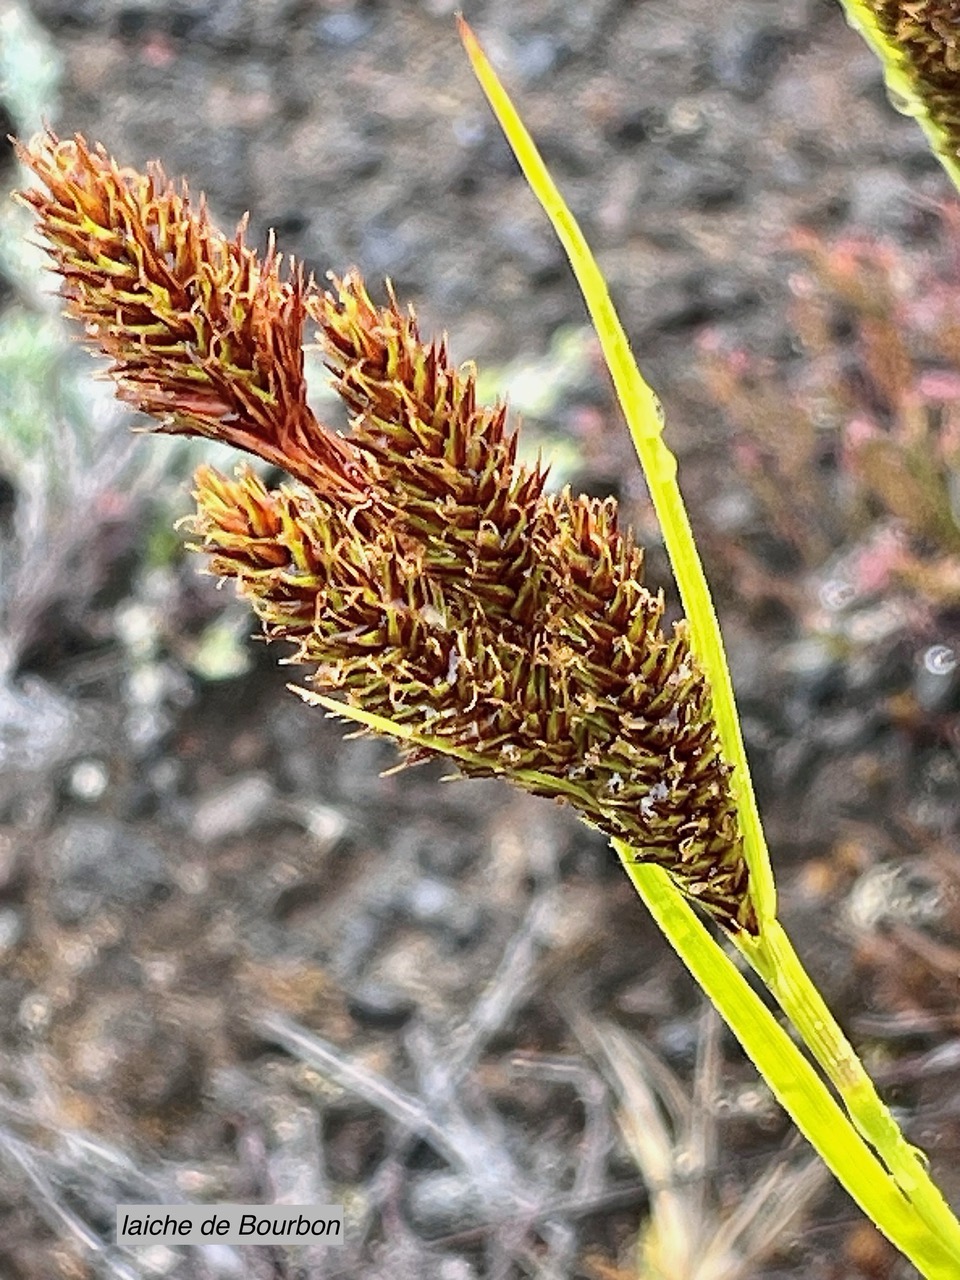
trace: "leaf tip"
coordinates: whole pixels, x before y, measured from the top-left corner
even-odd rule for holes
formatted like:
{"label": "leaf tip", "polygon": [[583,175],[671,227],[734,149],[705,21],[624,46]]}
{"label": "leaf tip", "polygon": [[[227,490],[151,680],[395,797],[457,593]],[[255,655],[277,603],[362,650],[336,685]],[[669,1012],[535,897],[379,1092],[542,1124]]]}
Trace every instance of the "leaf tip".
{"label": "leaf tip", "polygon": [[472,29],[464,17],[462,12],[458,11],[455,16],[459,35],[465,50],[475,71],[478,72],[478,68],[486,62],[484,53]]}

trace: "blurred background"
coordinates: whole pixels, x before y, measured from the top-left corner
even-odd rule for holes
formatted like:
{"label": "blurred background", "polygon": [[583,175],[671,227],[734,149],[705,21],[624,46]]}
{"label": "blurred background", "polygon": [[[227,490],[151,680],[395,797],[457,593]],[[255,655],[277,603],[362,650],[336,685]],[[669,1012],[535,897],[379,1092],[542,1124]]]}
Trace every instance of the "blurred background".
{"label": "blurred background", "polygon": [[[440,767],[394,773],[390,744],[350,739],[284,690],[293,673],[252,636],[254,620],[185,553],[174,521],[190,511],[190,471],[215,449],[139,436],[63,323],[25,212],[4,197],[0,211],[0,1275],[5,1280],[383,1277],[705,1280],[883,1280],[914,1275],[820,1171],[644,914],[601,839],[563,811],[490,782],[443,782]],[[960,210],[918,129],[888,103],[878,65],[828,0],[512,0],[464,6],[597,252],[645,372],[658,390],[726,633],[788,932],[947,1194],[960,1198],[960,860]],[[0,0],[0,133],[81,132],[135,167],[155,158],[201,192],[226,230],[249,209],[253,244],[270,229],[319,276],[357,264],[373,286],[389,275],[429,332],[448,330],[456,358],[477,360],[485,394],[506,394],[523,423],[524,448],[552,460],[554,483],[618,497],[647,549],[650,580],[672,592],[657,529],[573,280],[466,67],[447,0]],[[116,1202],[273,1201],[346,1205],[348,1243],[326,1251],[115,1249]],[[0,176],[5,193],[25,181],[5,145]],[[312,378],[319,412],[337,421],[316,360]]]}

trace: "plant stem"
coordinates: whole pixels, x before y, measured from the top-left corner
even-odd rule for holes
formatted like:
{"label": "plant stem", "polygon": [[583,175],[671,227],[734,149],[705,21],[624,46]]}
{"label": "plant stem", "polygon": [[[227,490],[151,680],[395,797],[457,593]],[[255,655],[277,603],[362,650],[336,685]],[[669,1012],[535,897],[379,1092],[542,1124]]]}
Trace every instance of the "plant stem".
{"label": "plant stem", "polygon": [[[776,922],[766,925],[763,935],[774,940],[769,947],[755,941],[749,949],[740,939],[740,950],[769,987],[843,1097],[851,1115],[845,1113],[818,1074],[752,988],[662,868],[637,862],[634,849],[617,840],[612,843],[630,880],[685,965],[727,1023],[773,1093],[837,1179],[883,1233],[908,1257],[928,1280],[955,1280],[960,1271],[960,1227],[878,1096],[859,1061],[800,964],[786,935]],[[308,701],[378,733],[446,751],[412,728],[322,695],[289,686]],[[864,1137],[876,1147],[890,1168],[882,1165]]]}
{"label": "plant stem", "polygon": [[740,950],[770,990],[841,1097],[854,1123],[886,1164],[897,1183],[924,1221],[953,1252],[960,1269],[960,1225],[927,1172],[922,1154],[906,1141],[899,1127],[879,1095],[856,1054],[801,963],[784,929],[775,921],[765,926],[760,939],[736,939]]}
{"label": "plant stem", "polygon": [[[909,1199],[900,1191],[811,1065],[661,868],[635,862],[635,852],[618,841],[613,842],[625,871],[678,955],[727,1023],[780,1103],[853,1199],[928,1280],[955,1280],[960,1271],[960,1247],[956,1236],[957,1226],[934,1188],[930,1188],[946,1216],[935,1224],[928,1221],[926,1200],[918,1201],[912,1190]],[[818,997],[807,1006],[811,1017],[817,1001],[824,1008]]]}

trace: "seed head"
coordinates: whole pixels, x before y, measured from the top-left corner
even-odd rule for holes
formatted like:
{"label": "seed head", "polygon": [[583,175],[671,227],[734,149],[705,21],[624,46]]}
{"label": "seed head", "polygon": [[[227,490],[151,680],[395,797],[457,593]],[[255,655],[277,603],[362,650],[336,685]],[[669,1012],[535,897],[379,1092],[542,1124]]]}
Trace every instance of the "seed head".
{"label": "seed head", "polygon": [[329,482],[335,473],[350,478],[350,455],[335,435],[320,428],[307,405],[302,343],[306,282],[295,262],[284,275],[272,241],[262,262],[244,242],[244,222],[231,240],[211,225],[203,198],[192,208],[186,183],[177,188],[155,163],[146,175],[121,167],[99,146],[90,148],[81,136],[62,142],[51,131],[17,152],[47,189],[22,192],[20,198],[35,209],[39,230],[61,278],[67,313],[82,323],[86,339],[114,361],[110,368],[121,398],[156,420],[154,430],[219,439],[255,453],[310,483]]}
{"label": "seed head", "polygon": [[[238,235],[229,241],[155,168],[146,176],[118,168],[102,149],[46,135],[21,154],[47,189],[26,193],[62,279],[68,310],[108,357],[121,394],[159,422],[158,429],[222,439],[285,469],[294,482],[271,490],[249,466],[230,478],[206,466],[197,471],[193,535],[219,577],[231,578],[256,610],[268,638],[290,641],[312,687],[415,732],[400,748],[409,762],[446,754],[469,776],[504,776],[528,791],[572,803],[585,820],[670,871],[683,891],[730,930],[758,931],[728,772],[720,753],[706,681],[691,652],[684,622],[663,630],[663,601],[642,584],[642,551],[618,529],[616,502],[545,491],[545,470],[520,464],[504,406],[477,406],[475,371],[451,366],[444,342],[424,342],[412,310],[403,311],[389,288],[386,306],[374,305],[355,271],[322,293],[294,266],[283,276],[272,242],[262,263]],[[316,420],[306,402],[301,328],[307,314],[315,320],[336,388],[354,417],[346,440]]]}

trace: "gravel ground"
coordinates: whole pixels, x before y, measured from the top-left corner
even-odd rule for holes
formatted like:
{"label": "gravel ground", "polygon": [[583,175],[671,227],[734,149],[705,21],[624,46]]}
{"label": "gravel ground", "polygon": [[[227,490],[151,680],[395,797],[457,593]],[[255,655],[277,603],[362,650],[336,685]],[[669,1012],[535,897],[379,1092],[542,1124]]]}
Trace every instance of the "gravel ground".
{"label": "gravel ground", "polygon": [[[394,774],[389,745],[350,739],[288,694],[273,651],[245,639],[252,622],[181,555],[167,529],[185,510],[189,453],[166,441],[126,454],[126,421],[110,421],[115,456],[49,458],[68,482],[34,512],[35,541],[12,558],[0,624],[6,661],[0,709],[0,1269],[3,1280],[254,1277],[621,1278],[636,1275],[637,1226],[673,1190],[675,1277],[688,1277],[733,1208],[757,1197],[777,1229],[738,1238],[727,1276],[894,1280],[914,1274],[864,1225],[846,1198],[805,1167],[806,1152],[667,950],[597,837],[561,811],[488,782],[442,784],[434,767]],[[455,355],[474,358],[528,410],[530,439],[557,454],[559,473],[593,492],[616,491],[650,549],[653,581],[666,578],[655,527],[564,263],[469,75],[446,0],[401,4],[331,0],[31,0],[30,9],[63,66],[52,126],[99,140],[130,165],[156,158],[203,191],[224,226],[250,211],[254,243],[269,229],[318,275],[357,264],[372,282],[388,274],[430,330],[449,329]],[[708,399],[696,352],[701,335],[785,360],[792,228],[884,235],[922,248],[947,184],[913,124],[889,109],[878,68],[830,2],[490,0],[467,9],[595,247],[643,364],[664,400],[696,518],[738,491],[723,449],[729,427]],[[949,1194],[960,1196],[960,1133],[957,677],[919,661],[943,631],[841,660],[796,618],[759,616],[724,577],[723,612],[791,936]],[[119,1253],[110,1242],[117,1201],[262,1201],[346,1204],[349,1240],[342,1250]],[[0,518],[10,542],[27,483],[4,463]],[[891,708],[905,690],[939,719],[908,722]],[[49,381],[60,392],[75,363],[63,355]],[[0,305],[33,305],[8,281]]]}

